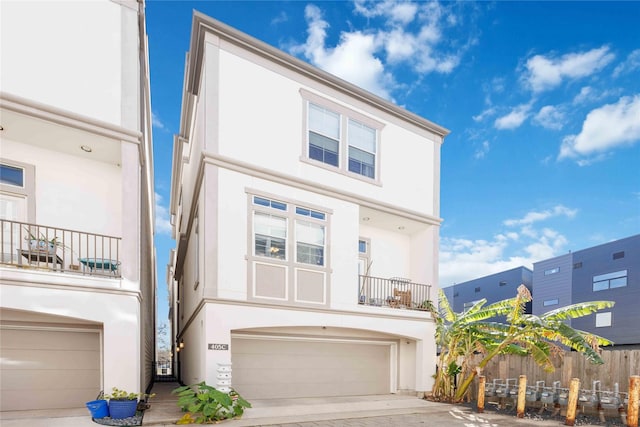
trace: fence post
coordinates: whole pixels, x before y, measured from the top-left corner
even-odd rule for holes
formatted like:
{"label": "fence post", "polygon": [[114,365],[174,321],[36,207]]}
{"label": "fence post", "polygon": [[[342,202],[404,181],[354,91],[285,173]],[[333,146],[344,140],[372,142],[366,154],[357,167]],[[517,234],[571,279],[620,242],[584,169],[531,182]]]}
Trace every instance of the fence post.
{"label": "fence post", "polygon": [[477,400],[477,407],[478,413],[483,413],[484,411],[485,389],[486,378],[483,374],[478,377],[479,379],[478,393]]}
{"label": "fence post", "polygon": [[519,378],[518,396],[517,401],[517,418],[524,418],[525,409],[526,387],[527,383],[527,379],[526,375],[520,375]]}
{"label": "fence post", "polygon": [[565,425],[570,426],[574,426],[575,422],[577,405],[578,400],[578,396],[580,384],[580,380],[577,378],[573,378],[571,381],[569,390],[567,412]]}
{"label": "fence post", "polygon": [[638,427],[638,422],[640,394],[640,376],[635,375],[630,377],[629,382],[629,399],[627,413],[627,427]]}

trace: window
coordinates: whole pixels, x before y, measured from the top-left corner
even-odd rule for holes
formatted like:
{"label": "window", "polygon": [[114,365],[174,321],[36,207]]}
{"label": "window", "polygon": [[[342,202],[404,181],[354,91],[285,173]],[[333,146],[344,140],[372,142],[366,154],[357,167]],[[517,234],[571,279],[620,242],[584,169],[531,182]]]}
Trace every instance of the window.
{"label": "window", "polygon": [[481,300],[474,300],[476,301],[466,302],[464,303],[463,308],[463,309],[465,312],[471,308],[477,303]]}
{"label": "window", "polygon": [[310,103],[309,106],[309,140],[309,158],[334,166],[339,166],[340,127],[340,115],[334,112]]}
{"label": "window", "polygon": [[559,299],[557,298],[553,299],[543,301],[543,306],[545,307],[549,306],[558,305],[559,303]]}
{"label": "window", "polygon": [[612,326],[612,313],[610,312],[603,312],[601,313],[596,313],[595,325],[597,328],[602,327],[608,327]]}
{"label": "window", "polygon": [[253,196],[254,211],[253,216],[253,232],[254,256],[273,258],[285,261],[289,260],[287,249],[288,238],[293,235],[295,240],[295,262],[319,266],[325,266],[326,228],[325,230],[326,213],[313,209],[296,205],[294,209],[289,209],[289,204],[281,201],[257,196]]}
{"label": "window", "polygon": [[499,284],[499,286],[506,286],[507,284],[507,282],[505,281],[500,281]]}
{"label": "window", "polygon": [[6,159],[2,159],[2,163],[0,163],[0,207],[4,219],[25,222],[35,222],[35,166]]}
{"label": "window", "polygon": [[481,288],[480,287],[476,287],[475,290],[476,294],[477,293],[481,291]]}
{"label": "window", "polygon": [[325,230],[323,226],[309,222],[303,221],[296,221],[296,244],[297,262],[322,266],[324,264]]}
{"label": "window", "polygon": [[375,175],[376,132],[376,130],[353,120],[349,120],[348,134],[349,152],[349,171],[374,179]]}
{"label": "window", "polygon": [[365,240],[360,239],[358,243],[358,248],[360,256],[365,255],[365,257],[368,253],[368,242]]}
{"label": "window", "polygon": [[573,264],[573,268],[576,269],[582,268],[582,262],[578,262]]}
{"label": "window", "polygon": [[0,183],[3,184],[19,187],[24,187],[24,168],[16,167],[4,164],[0,164]]}
{"label": "window", "polygon": [[624,250],[619,252],[617,252],[612,255],[613,260],[621,259],[624,258],[625,254]]}
{"label": "window", "polygon": [[332,102],[308,91],[300,90],[304,99],[306,111],[305,142],[305,157],[328,167],[333,168],[340,172],[370,180],[378,181],[378,156],[381,130],[383,125],[373,119],[337,103]]}
{"label": "window", "polygon": [[550,269],[544,271],[544,275],[550,275],[558,273],[560,270],[559,266],[554,268]]}
{"label": "window", "polygon": [[599,291],[627,286],[627,270],[620,271],[596,276],[593,277],[593,291]]}
{"label": "window", "polygon": [[254,255],[268,257],[286,260],[287,219],[274,215],[267,214],[259,212],[254,212],[254,238],[255,246]]}

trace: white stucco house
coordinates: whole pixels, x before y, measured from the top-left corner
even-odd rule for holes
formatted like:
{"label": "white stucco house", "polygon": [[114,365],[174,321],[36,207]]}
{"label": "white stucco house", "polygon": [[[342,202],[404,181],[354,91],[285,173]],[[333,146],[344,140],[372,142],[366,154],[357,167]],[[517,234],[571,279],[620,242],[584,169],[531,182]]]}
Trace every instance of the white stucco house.
{"label": "white stucco house", "polygon": [[177,246],[170,267],[173,324],[181,381],[190,384],[201,381],[224,387],[226,379],[217,370],[231,362],[231,386],[247,398],[307,397],[422,392],[431,389],[436,357],[432,313],[420,309],[424,301],[437,299],[440,152],[446,129],[196,11],[186,65],[180,132],[174,143],[171,212]]}
{"label": "white stucco house", "polygon": [[0,135],[0,383],[0,411],[82,407],[102,390],[110,391],[113,386],[135,392],[144,391],[151,381],[151,370],[155,349],[155,256],[153,246],[153,166],[144,1],[100,0],[85,2],[1,2]]}

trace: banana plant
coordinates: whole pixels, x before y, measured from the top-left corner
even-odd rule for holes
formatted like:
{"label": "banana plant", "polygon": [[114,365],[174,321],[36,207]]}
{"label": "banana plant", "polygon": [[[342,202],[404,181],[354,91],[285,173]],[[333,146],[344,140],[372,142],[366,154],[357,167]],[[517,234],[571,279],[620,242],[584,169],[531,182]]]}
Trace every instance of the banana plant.
{"label": "banana plant", "polygon": [[[444,293],[440,291],[439,313],[435,315],[436,325],[436,342],[440,349],[439,366],[446,369],[438,369],[432,394],[435,399],[458,402],[465,398],[474,379],[494,357],[500,354],[511,354],[528,355],[542,368],[550,372],[554,370],[552,358],[560,352],[563,345],[582,353],[592,363],[602,365],[603,361],[599,354],[600,347],[614,344],[609,340],[597,335],[570,327],[565,321],[585,316],[614,305],[613,301],[597,301],[577,303],[538,315],[525,313],[525,304],[533,299],[525,285],[520,285],[514,298],[507,299],[488,305],[486,299],[478,301],[466,311],[457,314],[453,311]],[[452,386],[448,368],[452,364],[460,364],[460,376],[462,380],[457,388]],[[475,353],[482,353],[482,359],[475,366],[471,366],[471,357]],[[495,320],[504,318],[504,322]]]}

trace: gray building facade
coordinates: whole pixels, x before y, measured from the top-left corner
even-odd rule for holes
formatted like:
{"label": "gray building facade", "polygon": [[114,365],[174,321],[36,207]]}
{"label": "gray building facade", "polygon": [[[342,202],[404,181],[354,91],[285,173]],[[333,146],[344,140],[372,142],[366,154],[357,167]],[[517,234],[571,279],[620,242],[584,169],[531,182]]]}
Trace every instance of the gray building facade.
{"label": "gray building facade", "polygon": [[[485,298],[487,299],[487,305],[505,299],[515,297],[520,284],[524,284],[531,293],[533,272],[527,268],[523,266],[497,273],[451,286],[445,289],[445,295],[447,295],[450,305],[455,312],[462,312],[478,300]],[[530,302],[527,306],[527,312],[531,313]]]}

